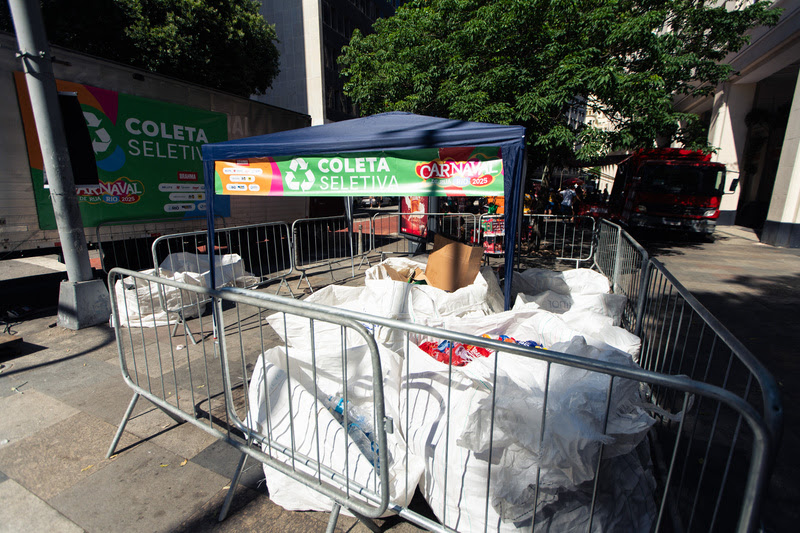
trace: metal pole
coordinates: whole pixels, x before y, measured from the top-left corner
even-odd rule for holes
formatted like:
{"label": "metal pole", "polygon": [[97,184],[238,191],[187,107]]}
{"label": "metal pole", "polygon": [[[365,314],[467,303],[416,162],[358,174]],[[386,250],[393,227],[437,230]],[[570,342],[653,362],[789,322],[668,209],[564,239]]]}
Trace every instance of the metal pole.
{"label": "metal pole", "polygon": [[51,55],[38,2],[34,0],[8,0],[19,47],[17,56],[21,59],[43,157],[44,165],[68,276],[70,282],[92,281],[93,275],[89,259],[87,245],[75,190],[74,180],[58,100],[58,95],[51,62]]}
{"label": "metal pole", "polygon": [[58,324],[66,328],[76,330],[106,322],[111,314],[109,295],[103,280],[93,278],[83,226],[78,204],[66,137],[61,117],[56,84],[51,63],[52,59],[44,28],[42,14],[37,0],[8,0],[19,47],[18,55],[22,63],[40,145],[52,203],[69,280],[61,282],[59,293]]}

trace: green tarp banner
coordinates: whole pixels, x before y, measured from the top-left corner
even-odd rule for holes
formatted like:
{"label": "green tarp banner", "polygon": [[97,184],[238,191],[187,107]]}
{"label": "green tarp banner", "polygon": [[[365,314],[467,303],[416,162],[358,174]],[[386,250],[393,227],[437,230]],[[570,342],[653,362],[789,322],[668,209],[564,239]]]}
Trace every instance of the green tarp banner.
{"label": "green tarp banner", "polygon": [[[223,113],[167,103],[76,83],[57,80],[57,90],[76,93],[91,138],[99,181],[97,185],[79,185],[76,190],[84,226],[93,227],[104,221],[137,220],[160,218],[196,218],[205,216],[206,199],[201,150],[203,144],[227,140],[227,116]],[[44,166],[23,73],[15,74],[26,139],[40,229],[57,229],[49,192],[45,185]],[[218,216],[229,216],[229,201],[215,204]]]}
{"label": "green tarp banner", "polygon": [[215,162],[215,192],[220,195],[297,196],[486,196],[504,195],[503,165],[499,147],[466,147],[372,152],[363,152],[285,157],[265,157],[231,160],[219,160]]}

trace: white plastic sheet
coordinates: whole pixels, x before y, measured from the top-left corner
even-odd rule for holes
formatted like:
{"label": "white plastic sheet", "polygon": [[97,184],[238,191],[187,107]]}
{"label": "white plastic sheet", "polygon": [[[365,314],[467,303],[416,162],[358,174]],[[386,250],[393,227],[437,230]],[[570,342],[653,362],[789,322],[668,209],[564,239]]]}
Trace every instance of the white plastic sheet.
{"label": "white plastic sheet", "polygon": [[[159,266],[159,271],[164,274],[186,272],[197,273],[201,275],[205,286],[210,288],[211,282],[211,270],[208,255],[180,252],[169,254]],[[254,283],[255,277],[244,269],[243,259],[237,254],[226,254],[215,256],[215,275],[217,287],[246,286]]]}
{"label": "white plastic sheet", "polygon": [[469,316],[491,314],[504,310],[504,297],[494,272],[488,267],[482,268],[472,284],[452,292],[447,292],[429,285],[409,284],[391,279],[385,267],[389,267],[406,277],[413,273],[415,268],[426,269],[425,257],[409,258],[390,258],[365,272],[366,301],[372,303],[370,313],[392,318],[409,318],[417,322],[422,322],[428,319],[449,316]]}
{"label": "white plastic sheet", "polygon": [[533,296],[550,290],[564,295],[587,294],[608,294],[610,290],[610,283],[604,275],[590,269],[574,269],[561,272],[534,268],[514,274],[512,284],[512,294],[525,293]]}
{"label": "white plastic sheet", "polygon": [[[128,327],[156,327],[174,324],[182,318],[191,318],[201,315],[205,310],[206,297],[199,293],[181,290],[165,285],[151,284],[143,280],[127,277],[117,280],[114,289],[117,300],[121,325]],[[159,266],[158,271],[151,269],[141,272],[199,287],[210,287],[210,263],[205,255],[193,254],[182,252],[169,255]],[[244,269],[241,257],[235,253],[215,257],[217,286],[251,286],[257,279]]]}

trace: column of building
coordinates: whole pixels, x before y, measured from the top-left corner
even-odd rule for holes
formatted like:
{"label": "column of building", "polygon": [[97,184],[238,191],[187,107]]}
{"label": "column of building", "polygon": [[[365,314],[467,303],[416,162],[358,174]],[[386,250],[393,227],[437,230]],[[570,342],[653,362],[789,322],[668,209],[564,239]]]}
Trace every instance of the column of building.
{"label": "column of building", "polygon": [[800,74],[796,82],[785,135],[781,151],[778,168],[768,213],[761,237],[762,242],[778,246],[800,247]]}
{"label": "column of building", "polygon": [[743,158],[747,134],[746,115],[751,109],[755,94],[756,84],[734,84],[729,82],[722,85],[722,90],[715,94],[708,139],[710,144],[718,150],[713,160],[726,164],[727,177],[724,189],[725,193],[721,202],[718,224],[723,225],[731,225],[735,223],[737,206],[739,199],[739,189],[738,185],[732,192],[731,188],[739,184],[740,172],[740,162]]}

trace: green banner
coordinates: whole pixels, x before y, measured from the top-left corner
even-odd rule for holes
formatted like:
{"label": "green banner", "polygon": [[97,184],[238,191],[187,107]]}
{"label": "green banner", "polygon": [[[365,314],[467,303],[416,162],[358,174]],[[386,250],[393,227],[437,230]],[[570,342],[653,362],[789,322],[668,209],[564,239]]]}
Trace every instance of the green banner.
{"label": "green banner", "polygon": [[220,195],[321,196],[502,196],[504,191],[502,158],[499,147],[457,147],[448,148],[281,157],[266,157],[215,162],[215,192]]}
{"label": "green banner", "polygon": [[[105,221],[134,220],[169,218],[196,218],[205,216],[206,202],[201,150],[202,144],[227,140],[227,118],[225,114],[138,97],[76,83],[57,81],[58,91],[75,92],[91,138],[100,184],[76,186],[76,190],[84,226],[93,227]],[[41,229],[57,229],[49,193],[45,184],[44,167],[24,78],[16,72],[17,89],[26,133],[34,192]],[[229,216],[229,200],[216,203],[218,216]]]}

